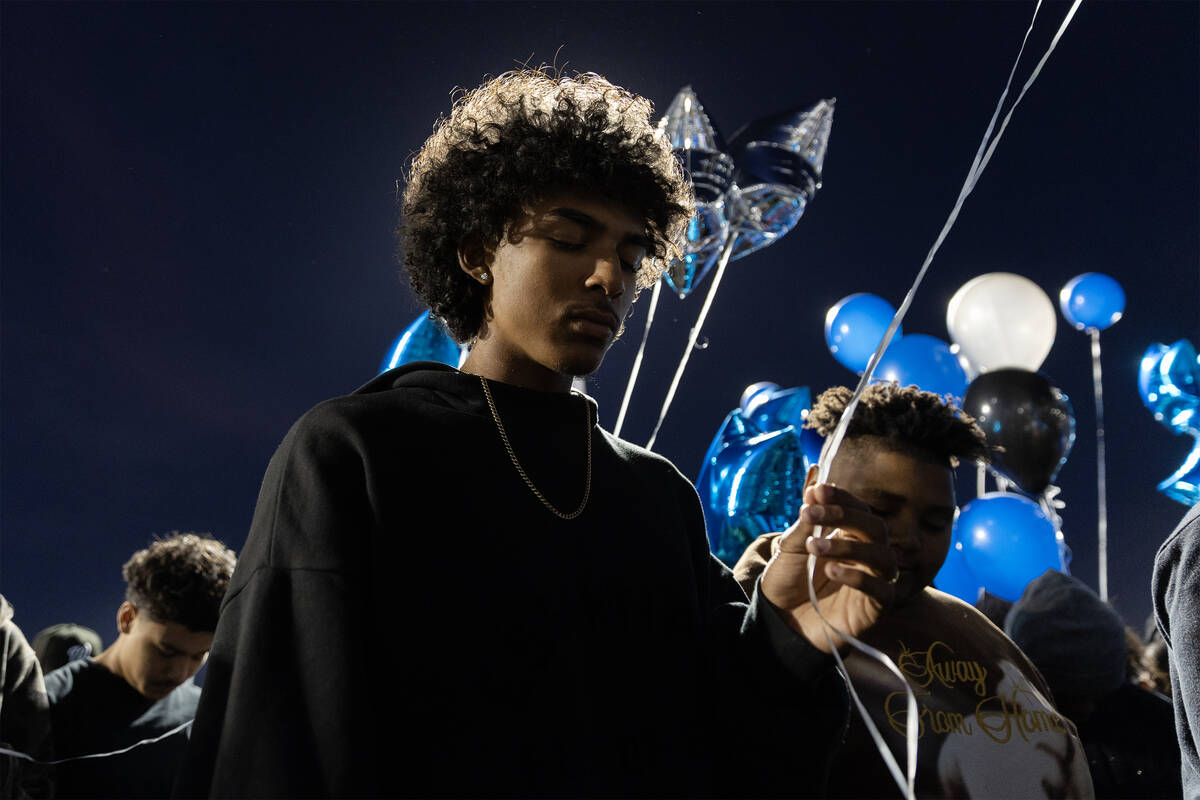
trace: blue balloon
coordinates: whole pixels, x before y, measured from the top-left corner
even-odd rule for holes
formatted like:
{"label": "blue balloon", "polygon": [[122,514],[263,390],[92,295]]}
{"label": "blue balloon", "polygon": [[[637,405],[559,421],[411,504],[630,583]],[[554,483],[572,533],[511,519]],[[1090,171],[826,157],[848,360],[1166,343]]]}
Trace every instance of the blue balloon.
{"label": "blue balloon", "polygon": [[1038,504],[1020,495],[995,492],[979,496],[962,508],[956,520],[952,540],[961,543],[964,562],[970,572],[988,592],[1011,602],[1018,600],[1028,583],[1049,569],[1066,571],[1054,525]]}
{"label": "blue balloon", "polygon": [[763,383],[749,385],[743,394],[741,407],[729,413],[708,449],[696,483],[703,507],[711,552],[729,565],[734,564],[754,538],[764,533],[783,530],[796,520],[802,501],[803,486],[808,465],[801,425],[811,404],[811,393],[807,386],[781,390],[776,384]]}
{"label": "blue balloon", "polygon": [[402,365],[417,361],[430,361],[443,363],[456,367],[461,363],[462,351],[459,344],[454,341],[437,321],[427,313],[423,313],[411,323],[393,343],[389,349],[380,369],[381,373]]}
{"label": "blue balloon", "polygon": [[952,595],[963,601],[973,605],[978,601],[979,591],[982,586],[978,579],[971,573],[964,558],[962,544],[957,541],[953,541],[941,568],[933,580],[935,588]]}
{"label": "blue balloon", "polygon": [[1189,434],[1196,440],[1193,448],[1177,471],[1157,485],[1157,489],[1169,497],[1190,506],[1200,501],[1200,362],[1195,349],[1187,339],[1181,339],[1169,347],[1160,343],[1154,343],[1144,352],[1139,369],[1138,389],[1144,403],[1158,421],[1176,434]]}
{"label": "blue balloon", "polygon": [[768,393],[759,393],[743,409],[744,418],[756,431],[764,433],[775,431],[791,426],[800,432],[811,406],[811,390],[807,387],[802,386],[783,390],[776,387]]}
{"label": "blue balloon", "polygon": [[[859,374],[865,370],[871,356],[877,348],[896,311],[886,300],[873,294],[855,293],[842,299],[827,311],[825,323],[825,339],[830,352],[840,363]],[[897,328],[895,338],[902,336],[902,328]]]}
{"label": "blue balloon", "polygon": [[1120,319],[1125,307],[1125,294],[1123,288],[1114,278],[1102,273],[1091,272],[1079,275],[1070,280],[1061,290],[1059,296],[1060,308],[1065,318],[1078,330],[1105,330]]}
{"label": "blue balloon", "polygon": [[804,452],[806,469],[819,462],[821,452],[824,446],[825,438],[812,428],[803,428],[801,431],[801,442]]}
{"label": "blue balloon", "polygon": [[961,404],[968,382],[966,374],[949,344],[933,336],[922,334],[910,334],[894,340],[882,356],[873,376],[875,380],[896,382],[901,386],[915,385],[924,391],[953,396],[956,403]]}
{"label": "blue balloon", "polygon": [[1200,435],[1200,360],[1195,349],[1187,339],[1181,339],[1169,347],[1156,343],[1151,345],[1143,355],[1139,371],[1139,391],[1145,404],[1153,413],[1156,419],[1175,433],[1192,433]]}

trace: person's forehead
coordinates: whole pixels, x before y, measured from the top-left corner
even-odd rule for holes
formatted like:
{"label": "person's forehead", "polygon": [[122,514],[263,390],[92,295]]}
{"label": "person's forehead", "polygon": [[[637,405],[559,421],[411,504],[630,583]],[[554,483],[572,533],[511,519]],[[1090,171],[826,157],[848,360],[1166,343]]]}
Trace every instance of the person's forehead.
{"label": "person's forehead", "polygon": [[634,209],[626,204],[599,194],[580,191],[559,191],[550,193],[527,204],[524,210],[524,217],[528,222],[550,221],[561,219],[588,226],[597,226],[632,235],[644,235],[648,222]]}
{"label": "person's forehead", "polygon": [[169,646],[181,651],[202,650],[207,648],[213,637],[213,632],[203,632],[193,631],[182,624],[177,622],[162,622],[150,620],[147,627],[147,633],[157,644]]}
{"label": "person's forehead", "polygon": [[953,474],[950,467],[892,447],[877,437],[858,437],[844,440],[830,473],[830,479],[854,493],[871,493],[878,496],[888,495],[927,505],[942,505],[954,507]]}

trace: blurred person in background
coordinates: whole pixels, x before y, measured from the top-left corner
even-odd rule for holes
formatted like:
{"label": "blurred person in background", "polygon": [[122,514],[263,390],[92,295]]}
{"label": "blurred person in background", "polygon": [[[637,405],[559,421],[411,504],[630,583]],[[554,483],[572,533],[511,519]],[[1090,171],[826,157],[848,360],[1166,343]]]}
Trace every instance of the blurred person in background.
{"label": "blurred person in background", "polygon": [[87,627],[72,623],[61,623],[45,628],[36,635],[31,643],[42,669],[44,675],[72,661],[86,659],[98,654],[104,649],[101,637],[97,632]]}
{"label": "blurred person in background", "polygon": [[115,616],[119,633],[116,641],[96,657],[71,661],[46,676],[56,759],[117,751],[138,744],[127,753],[68,761],[55,767],[55,777],[58,797],[161,798],[169,795],[188,740],[184,728],[194,717],[201,690],[191,681],[206,659],[217,623],[219,607],[235,566],[235,553],[218,541],[202,534],[173,534],[133,554],[122,570],[127,593]]}
{"label": "blurred person in background", "polygon": [[1056,570],[1049,570],[1030,583],[1005,619],[1005,630],[1031,659],[1051,687],[1059,711],[1075,723],[1086,752],[1097,798],[1179,798],[1181,789],[1179,751],[1175,740],[1172,707],[1165,697],[1140,687],[1130,675],[1126,626],[1115,610],[1080,580]]}
{"label": "blurred person in background", "polygon": [[[0,746],[43,762],[51,757],[50,721],[48,700],[39,663],[21,630],[15,623],[13,606],[0,594],[0,726]],[[11,754],[0,753],[0,798],[50,797],[50,786],[46,767]]]}
{"label": "blurred person in background", "polygon": [[1167,648],[1171,694],[1175,712],[1175,728],[1182,759],[1181,765],[1184,794],[1190,800],[1200,797],[1200,753],[1197,746],[1200,733],[1200,503],[1196,503],[1160,547],[1156,555],[1152,580],[1152,592],[1156,622]]}

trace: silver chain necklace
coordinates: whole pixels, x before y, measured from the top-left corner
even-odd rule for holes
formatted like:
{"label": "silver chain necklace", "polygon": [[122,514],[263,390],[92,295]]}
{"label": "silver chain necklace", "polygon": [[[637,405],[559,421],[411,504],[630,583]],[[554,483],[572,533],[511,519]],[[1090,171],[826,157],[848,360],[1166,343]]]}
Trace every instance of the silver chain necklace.
{"label": "silver chain necklace", "polygon": [[533,483],[521,465],[514,451],[497,410],[488,382],[483,376],[479,376],[487,402],[503,443],[512,463],[527,486],[546,508],[559,518],[569,520],[576,518],[583,512],[589,499],[592,473],[592,424],[590,407],[585,400],[586,426],[586,445],[587,459],[585,488],[582,499],[577,509],[570,513],[564,513],[554,506]]}

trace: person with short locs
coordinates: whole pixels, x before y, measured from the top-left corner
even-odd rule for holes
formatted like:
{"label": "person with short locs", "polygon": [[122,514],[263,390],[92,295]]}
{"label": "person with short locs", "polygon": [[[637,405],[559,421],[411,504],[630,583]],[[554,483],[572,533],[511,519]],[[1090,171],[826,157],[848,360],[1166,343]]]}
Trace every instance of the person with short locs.
{"label": "person with short locs", "polygon": [[[133,554],[123,568],[127,596],[116,611],[118,638],[98,656],[71,661],[46,675],[56,759],[69,759],[54,769],[58,797],[159,798],[169,796],[187,742],[186,724],[193,719],[201,690],[191,679],[204,663],[213,638],[220,602],[235,568],[234,552],[206,534],[172,534]],[[76,757],[112,753],[137,745],[127,752],[96,758]],[[139,744],[162,736],[158,742]]]}
{"label": "person with short locs", "polygon": [[830,747],[846,719],[846,698],[806,592],[809,554],[818,554],[826,616],[851,633],[865,630],[893,600],[895,561],[882,524],[861,501],[830,485],[810,488],[802,529],[818,519],[840,525],[846,535],[815,544],[796,534],[748,597],[709,552],[697,491],[670,462],[601,429],[595,401],[572,390],[573,379],[594,372],[620,333],[639,290],[656,282],[694,208],[688,183],[646,101],[593,73],[568,77],[521,69],[460,95],[411,163],[402,202],[401,247],[411,287],[450,334],[471,347],[461,369],[430,363],[408,364],[380,375],[355,393],[319,404],[292,426],[267,469],[249,536],[222,611],[179,795],[222,797],[335,796],[663,796],[760,795],[786,771],[790,795],[819,795]]}
{"label": "person with short locs", "polygon": [[[909,720],[905,687],[880,662],[854,649],[845,656],[847,673],[870,716],[902,769],[906,762],[906,735],[910,724],[918,728],[917,797],[1042,798],[1090,798],[1094,794],[1084,750],[1073,724],[1055,708],[1050,688],[1026,655],[979,610],[931,586],[948,552],[955,515],[954,469],[960,461],[987,459],[989,452],[983,432],[973,420],[935,394],[892,384],[872,384],[865,388],[836,455],[827,446],[819,458],[832,460],[827,479],[869,505],[870,513],[885,523],[887,541],[898,567],[893,604],[859,639],[890,657],[915,692],[919,717]],[[849,798],[902,797],[863,721],[855,713],[833,755],[825,796]],[[751,543],[733,570],[747,591],[769,578],[771,566],[786,545],[786,535],[770,533]],[[853,395],[849,388],[835,387],[820,394],[805,422],[829,441]],[[806,493],[817,483],[818,465],[813,465],[806,479]]]}

